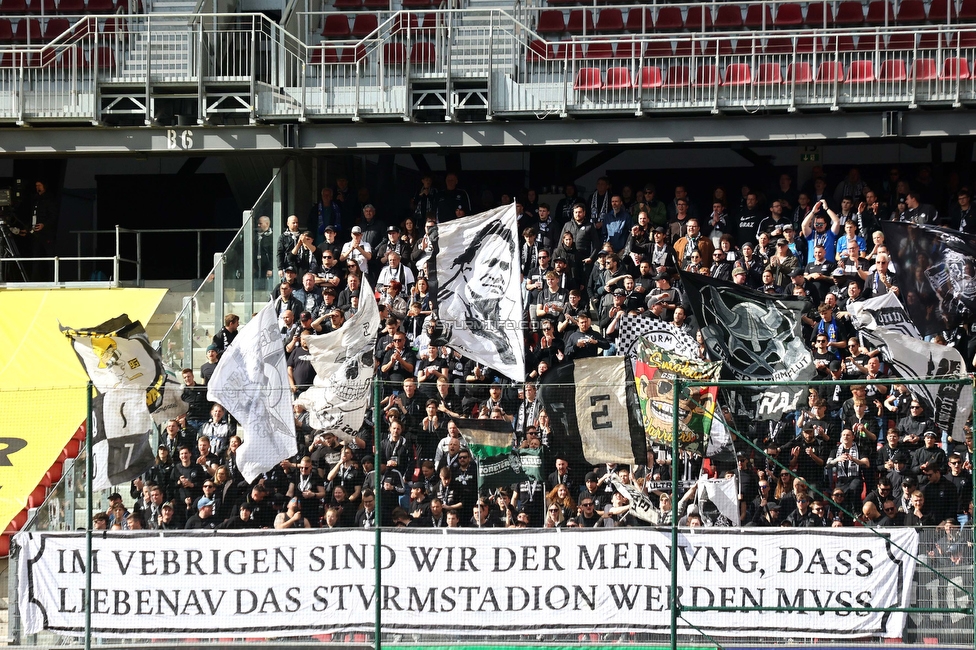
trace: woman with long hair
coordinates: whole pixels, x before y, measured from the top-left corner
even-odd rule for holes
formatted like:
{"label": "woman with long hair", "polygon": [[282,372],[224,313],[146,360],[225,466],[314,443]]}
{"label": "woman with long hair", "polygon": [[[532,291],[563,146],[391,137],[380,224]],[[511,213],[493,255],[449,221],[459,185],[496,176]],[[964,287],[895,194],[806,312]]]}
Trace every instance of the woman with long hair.
{"label": "woman with long hair", "polygon": [[401,236],[401,240],[413,247],[415,243],[423,237],[423,233],[419,230],[413,217],[408,217],[400,224]]}
{"label": "woman with long hair", "polygon": [[565,520],[576,516],[577,512],[577,505],[568,488],[565,484],[559,484],[552,489],[547,495],[546,501],[548,505],[555,505],[562,509],[562,518]]}

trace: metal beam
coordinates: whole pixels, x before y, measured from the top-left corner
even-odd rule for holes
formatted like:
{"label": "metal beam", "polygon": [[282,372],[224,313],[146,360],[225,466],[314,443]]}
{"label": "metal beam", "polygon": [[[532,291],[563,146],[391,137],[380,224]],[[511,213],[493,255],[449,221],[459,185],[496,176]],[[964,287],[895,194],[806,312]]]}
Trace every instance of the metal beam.
{"label": "metal beam", "polygon": [[569,172],[567,180],[575,181],[580,177],[600,167],[619,155],[624,151],[623,149],[615,148],[604,150],[591,157],[579,164]]}
{"label": "metal beam", "polygon": [[[717,144],[782,144],[839,141],[868,142],[883,136],[883,112],[856,113],[782,114],[756,116],[678,116],[593,120],[495,121],[488,123],[360,123],[288,125],[297,132],[293,148],[310,152],[395,151],[450,149],[518,149],[538,147],[605,148],[713,146]],[[284,125],[239,126],[178,128],[139,127],[85,128],[28,127],[0,129],[0,155],[100,155],[153,154],[202,155],[295,151],[285,143]],[[917,111],[903,113],[902,136],[885,140],[927,144],[919,141],[976,137],[976,123],[970,110],[942,111]]]}

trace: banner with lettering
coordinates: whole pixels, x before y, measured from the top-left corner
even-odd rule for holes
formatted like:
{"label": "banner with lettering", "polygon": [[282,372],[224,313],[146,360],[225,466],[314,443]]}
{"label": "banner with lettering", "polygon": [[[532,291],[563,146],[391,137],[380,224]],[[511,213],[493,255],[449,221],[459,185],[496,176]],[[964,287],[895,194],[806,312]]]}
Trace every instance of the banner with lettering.
{"label": "banner with lettering", "polygon": [[[645,528],[552,529],[518,532],[494,529],[384,532],[381,550],[382,585],[379,600],[384,633],[480,635],[654,632],[666,634],[669,628],[670,530]],[[373,630],[376,603],[373,530],[315,530],[290,532],[272,531],[180,533],[107,532],[93,538],[91,630],[94,636],[121,638],[281,637]],[[904,608],[910,606],[918,536],[914,529],[888,529],[882,534],[860,529],[683,529],[677,550],[678,598],[683,607],[725,607],[725,611],[683,611],[679,625],[722,637],[825,638],[901,637],[905,613],[869,611],[874,608]],[[48,631],[79,637],[85,632],[85,533],[20,533],[19,599],[25,635]],[[840,609],[818,613],[795,610],[813,607]],[[779,611],[747,611],[757,607],[783,608]]]}

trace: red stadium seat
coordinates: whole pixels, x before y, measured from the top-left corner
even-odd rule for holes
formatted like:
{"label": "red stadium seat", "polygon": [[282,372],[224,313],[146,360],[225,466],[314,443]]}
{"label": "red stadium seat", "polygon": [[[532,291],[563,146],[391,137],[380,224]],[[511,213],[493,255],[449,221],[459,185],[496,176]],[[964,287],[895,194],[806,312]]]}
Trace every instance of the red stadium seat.
{"label": "red stadium seat", "polygon": [[558,10],[544,10],[539,15],[536,31],[541,35],[552,34],[561,34],[566,31],[566,28],[562,12]]}
{"label": "red stadium seat", "polygon": [[761,29],[771,29],[774,24],[770,5],[751,4],[747,7],[746,14],[743,24],[746,28]]}
{"label": "red stadium seat", "polygon": [[858,39],[855,50],[864,52],[869,51],[876,51],[883,50],[885,46],[883,37],[877,34],[863,34],[858,37]]}
{"label": "red stadium seat", "polygon": [[6,18],[0,18],[0,44],[9,43],[13,41],[13,28],[10,20]]}
{"label": "red stadium seat", "polygon": [[574,90],[589,91],[598,90],[602,88],[602,80],[600,68],[590,67],[582,67],[577,74],[574,83]]}
{"label": "red stadium seat", "polygon": [[88,0],[87,5],[87,9],[88,13],[97,14],[109,14],[115,12],[115,5],[113,0]]}
{"label": "red stadium seat", "polygon": [[655,23],[656,30],[660,32],[666,32],[679,31],[684,27],[684,23],[680,8],[675,6],[664,6],[659,9]]}
{"label": "red stadium seat", "polygon": [[847,77],[845,81],[850,84],[857,84],[870,83],[876,81],[873,61],[863,59],[851,60]]}
{"label": "red stadium seat", "polygon": [[367,60],[366,59],[366,50],[365,45],[361,44],[352,47],[347,47],[342,49],[340,53],[338,63],[343,64],[352,64]]}
{"label": "red stadium seat", "polygon": [[47,488],[43,486],[38,486],[29,494],[27,501],[27,508],[36,508],[42,505],[47,495]]}
{"label": "red stadium seat", "polygon": [[395,18],[390,30],[391,34],[408,33],[412,36],[416,36],[419,31],[419,24],[417,14],[409,13],[398,13]]}
{"label": "red stadium seat", "polygon": [[600,10],[595,27],[596,33],[613,33],[622,32],[624,29],[623,17],[620,9],[615,7],[609,7]]}
{"label": "red stadium seat", "polygon": [[363,7],[368,10],[387,11],[391,9],[389,0],[364,0]]}
{"label": "red stadium seat", "polygon": [[[926,17],[925,8],[922,0],[899,0],[896,22],[899,24],[920,24],[926,22]],[[934,0],[933,5],[939,1]]]}
{"label": "red stadium seat", "polygon": [[682,39],[675,42],[675,56],[682,57],[688,57],[694,54],[701,54],[700,49],[696,49],[696,44],[692,41],[688,39]]}
{"label": "red stadium seat", "polygon": [[812,2],[807,6],[807,11],[805,20],[805,24],[811,27],[817,28],[828,27],[832,26],[834,19],[832,5],[824,0]]}
{"label": "red stadium seat", "polygon": [[350,11],[358,10],[362,8],[362,4],[361,0],[334,0],[333,7],[338,10],[352,10]]}
{"label": "red stadium seat", "polygon": [[644,66],[641,70],[638,78],[635,82],[635,86],[644,89],[654,89],[663,87],[663,76],[661,68],[657,66]]}
{"label": "red stadium seat", "polygon": [[557,51],[557,58],[565,60],[580,60],[584,58],[583,44],[580,42],[570,43],[572,42],[567,42],[560,44],[560,47]]}
{"label": "red stadium seat", "polygon": [[940,76],[940,80],[966,80],[971,78],[970,68],[968,60],[964,58],[950,57],[945,59]]}
{"label": "red stadium seat", "polygon": [[[423,20],[419,27],[419,31],[430,37],[434,37],[432,35],[438,28],[438,18],[439,14],[432,12],[424,15]],[[441,17],[441,27],[445,26],[443,14]]]}
{"label": "red stadium seat", "polygon": [[693,83],[694,87],[710,87],[718,85],[721,77],[717,66],[709,64],[710,65],[700,65],[697,67]]}
{"label": "red stadium seat", "polygon": [[46,475],[49,480],[50,480],[52,485],[56,484],[60,481],[63,476],[63,464],[60,462],[55,462],[47,472]]}
{"label": "red stadium seat", "polygon": [[727,66],[724,77],[722,81],[722,86],[740,86],[753,84],[751,67],[745,63],[734,63]]}
{"label": "red stadium seat", "polygon": [[823,44],[819,37],[809,36],[798,36],[796,39],[795,48],[797,53],[813,53],[814,51],[821,52],[823,51]]}
{"label": "red stadium seat", "polygon": [[423,65],[427,66],[431,65],[435,62],[436,58],[435,48],[434,44],[425,42],[414,43],[411,49],[410,56],[410,63],[413,65]]}
{"label": "red stadium seat", "polygon": [[120,16],[106,18],[102,30],[104,34],[114,34],[116,40],[125,42],[128,38],[128,25],[126,19]]}
{"label": "red stadium seat", "polygon": [[359,38],[363,38],[371,34],[378,29],[378,17],[374,14],[358,14],[355,18],[350,32],[352,36]]}
{"label": "red stadium seat", "polygon": [[28,513],[27,509],[22,509],[11,520],[4,532],[9,533],[20,530],[26,523],[28,518]]}
{"label": "red stadium seat", "polygon": [[0,14],[9,15],[21,15],[28,12],[28,8],[26,0],[0,0]]}
{"label": "red stadium seat", "polygon": [[[902,50],[913,51],[915,47],[915,33],[902,32],[900,33],[891,34],[888,39],[887,48],[889,50]],[[864,39],[866,37],[863,36],[860,38]],[[936,34],[932,34],[933,36],[937,36]]]}
{"label": "red stadium seat", "polygon": [[31,0],[27,5],[27,13],[33,15],[40,15],[42,14],[48,16],[55,15],[57,12],[57,6],[55,0]]}
{"label": "red stadium seat", "polygon": [[526,52],[526,60],[529,62],[537,62],[547,60],[556,60],[555,48],[553,44],[536,39],[530,42]]}
{"label": "red stadium seat", "polygon": [[402,43],[385,43],[383,49],[383,57],[385,65],[399,65],[405,63],[407,57],[406,46]]}
{"label": "red stadium seat", "polygon": [[5,533],[0,536],[0,557],[8,557],[10,553],[11,536]]}
{"label": "red stadium seat", "polygon": [[589,59],[607,59],[614,58],[614,51],[613,44],[608,42],[591,43],[586,49],[584,58]]}
{"label": "red stadium seat", "polygon": [[878,80],[882,82],[902,82],[906,81],[908,77],[906,64],[904,60],[900,59],[888,59],[883,61],[878,75]]}
{"label": "red stadium seat", "polygon": [[714,23],[716,28],[729,29],[740,29],[743,25],[742,12],[741,7],[737,4],[723,4],[718,7]]}
{"label": "red stadium seat", "polygon": [[116,70],[115,52],[110,46],[99,46],[97,51],[91,51],[92,65],[100,70],[108,71],[112,71]]}
{"label": "red stadium seat", "polygon": [[653,16],[649,8],[633,8],[629,9],[625,26],[628,32],[638,34],[651,32],[654,28]]}
{"label": "red stadium seat", "polygon": [[608,68],[607,72],[605,88],[609,90],[622,90],[631,88],[632,81],[629,68],[616,66]]}
{"label": "red stadium seat", "polygon": [[840,52],[848,52],[856,50],[854,42],[853,36],[847,35],[842,35],[840,36],[828,36],[824,44],[822,51],[827,53]]}
{"label": "red stadium seat", "polygon": [[631,41],[622,41],[617,44],[615,52],[615,58],[619,59],[636,58],[640,56],[641,51],[639,42]]}
{"label": "red stadium seat", "polygon": [[779,5],[775,15],[773,25],[776,27],[795,27],[803,24],[802,7],[796,3],[787,3]]}
{"label": "red stadium seat", "polygon": [[794,83],[798,85],[805,85],[813,82],[812,67],[810,63],[803,61],[803,62],[792,63],[787,66],[786,72],[785,83],[789,84]]}
{"label": "red stadium seat", "polygon": [[[972,48],[976,48],[976,31],[967,30],[965,31],[961,31],[957,33],[958,44],[960,48],[965,49]],[[935,49],[934,47],[929,49]]]}
{"label": "red stadium seat", "polygon": [[763,51],[768,54],[785,54],[793,52],[793,39],[789,37],[771,37],[766,40]]}
{"label": "red stadium seat", "polygon": [[671,66],[668,71],[662,88],[683,88],[690,86],[690,68],[687,66]]}
{"label": "red stadium seat", "polygon": [[845,79],[843,64],[838,61],[822,61],[819,66],[814,82],[818,84],[843,83]]}
{"label": "red stadium seat", "polygon": [[424,9],[430,7],[432,3],[430,0],[403,0],[400,5],[405,9]]}
{"label": "red stadium seat", "polygon": [[655,40],[648,42],[644,52],[644,57],[647,58],[672,57],[674,53],[673,45],[672,41],[666,39],[664,40]]}
{"label": "red stadium seat", "polygon": [[[63,67],[71,67],[75,61],[72,57],[80,58],[78,65],[84,58],[79,48],[67,48],[57,60],[57,64]],[[77,458],[80,448],[80,442],[72,439],[65,445],[64,450],[69,458]]]}
{"label": "red stadium seat", "polygon": [[705,5],[693,5],[688,7],[685,23],[686,28],[692,32],[707,30],[713,28],[713,22],[710,7]]}
{"label": "red stadium seat", "polygon": [[941,24],[945,24],[951,21],[955,21],[958,17],[955,6],[955,0],[933,0],[929,6],[928,15],[928,20],[933,23]]}
{"label": "red stadium seat", "polygon": [[833,21],[835,25],[842,26],[854,26],[864,24],[864,12],[862,4],[856,0],[845,0],[838,5],[836,16]]}
{"label": "red stadium seat", "polygon": [[592,10],[574,9],[570,13],[566,26],[566,31],[573,34],[592,34],[595,30]]}
{"label": "red stadium seat", "polygon": [[326,15],[324,26],[321,35],[326,38],[342,39],[350,37],[350,25],[347,15],[334,13]]}
{"label": "red stadium seat", "polygon": [[726,56],[735,54],[737,49],[735,45],[731,39],[713,39],[715,40],[701,41],[697,42],[700,48],[700,54],[704,56],[711,57],[716,56],[716,48],[718,56]]}
{"label": "red stadium seat", "polygon": [[21,18],[18,23],[15,29],[13,39],[15,43],[26,44],[26,43],[35,44],[39,44],[42,42],[41,21],[37,18]]}
{"label": "red stadium seat", "polygon": [[84,0],[60,0],[58,4],[58,13],[65,15],[77,15],[84,14],[86,10]]}
{"label": "red stadium seat", "polygon": [[936,61],[930,58],[916,58],[912,65],[910,77],[917,81],[931,81],[936,79],[938,69]]}
{"label": "red stadium seat", "polygon": [[756,85],[781,85],[783,82],[781,67],[778,63],[761,63],[757,70],[755,81]]}
{"label": "red stadium seat", "polygon": [[894,14],[892,6],[887,0],[872,0],[868,5],[867,13],[865,21],[868,25],[891,25],[894,21]]}

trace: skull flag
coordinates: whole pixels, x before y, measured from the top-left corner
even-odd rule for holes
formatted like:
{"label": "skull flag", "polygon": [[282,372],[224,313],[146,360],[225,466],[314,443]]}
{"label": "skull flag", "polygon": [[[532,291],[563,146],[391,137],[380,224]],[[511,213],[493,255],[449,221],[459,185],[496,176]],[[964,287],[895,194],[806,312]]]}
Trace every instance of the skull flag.
{"label": "skull flag", "polygon": [[310,426],[334,432],[342,440],[359,432],[372,396],[373,364],[373,351],[380,323],[378,307],[368,281],[364,277],[360,295],[359,310],[339,329],[310,339],[308,344],[316,374],[313,386],[295,401],[308,409]]}
{"label": "skull flag", "polygon": [[777,419],[785,412],[794,409],[805,388],[797,386],[777,386],[776,382],[810,380],[815,373],[811,353],[802,339],[800,317],[805,301],[773,296],[696,274],[681,273],[681,281],[699,323],[706,348],[711,358],[723,362],[722,378],[755,383],[755,387],[735,388],[739,414],[761,419]]}

